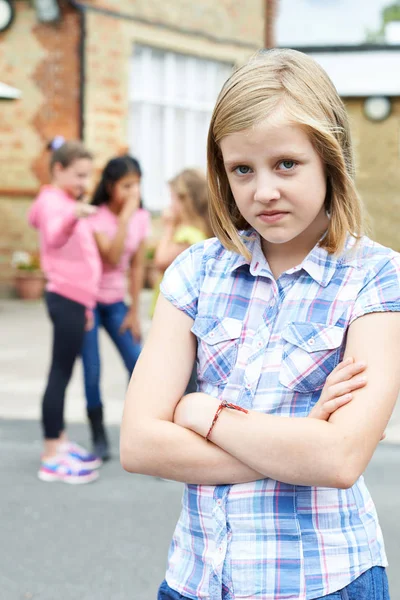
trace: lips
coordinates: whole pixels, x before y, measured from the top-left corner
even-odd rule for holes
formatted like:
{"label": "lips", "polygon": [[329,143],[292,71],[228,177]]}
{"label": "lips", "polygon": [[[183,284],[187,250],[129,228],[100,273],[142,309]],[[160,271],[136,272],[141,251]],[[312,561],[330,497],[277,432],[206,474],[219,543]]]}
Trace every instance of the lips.
{"label": "lips", "polygon": [[258,217],[261,221],[268,224],[272,224],[277,222],[284,218],[288,213],[288,212],[273,210],[275,211],[265,211],[259,214]]}
{"label": "lips", "polygon": [[281,211],[276,210],[272,211],[265,211],[259,214],[258,216],[263,216],[272,217],[272,216],[288,214],[286,211]]}

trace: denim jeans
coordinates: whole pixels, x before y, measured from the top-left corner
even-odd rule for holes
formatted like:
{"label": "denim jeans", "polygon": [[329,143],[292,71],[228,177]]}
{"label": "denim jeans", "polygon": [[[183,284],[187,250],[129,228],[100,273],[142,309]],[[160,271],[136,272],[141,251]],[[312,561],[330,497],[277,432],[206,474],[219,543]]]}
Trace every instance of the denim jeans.
{"label": "denim jeans", "polygon": [[119,331],[121,325],[128,311],[128,308],[123,301],[115,303],[109,304],[98,303],[94,311],[94,325],[92,329],[85,334],[82,350],[82,356],[84,376],[85,391],[88,411],[102,405],[100,390],[100,362],[99,343],[98,336],[100,326],[104,327],[114,343],[124,363],[130,377],[139,356],[141,349],[140,344],[135,341],[130,331],[125,331],[122,335]]}
{"label": "denim jeans", "polygon": [[[390,600],[388,587],[388,583],[385,569],[381,567],[373,567],[367,571],[350,584],[341,590],[315,600]],[[171,589],[165,581],[163,581],[158,592],[157,600],[185,600],[186,597]]]}

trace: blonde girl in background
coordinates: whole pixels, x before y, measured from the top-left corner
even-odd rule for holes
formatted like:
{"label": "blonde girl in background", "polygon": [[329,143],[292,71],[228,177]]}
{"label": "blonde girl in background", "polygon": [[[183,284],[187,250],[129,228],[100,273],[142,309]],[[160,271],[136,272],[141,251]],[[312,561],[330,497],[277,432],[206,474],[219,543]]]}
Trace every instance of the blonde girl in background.
{"label": "blonde girl in background", "polygon": [[[354,183],[354,165],[349,125],[345,108],[327,74],[311,57],[297,51],[280,49],[262,52],[232,75],[221,90],[211,121],[208,140],[208,170],[212,222],[216,238],[194,245],[178,257],[165,274],[151,329],[127,393],[121,436],[121,462],[126,470],[185,482],[182,509],[170,549],[166,577],[159,590],[158,600],[192,599],[229,600],[244,598],[263,600],[388,600],[387,559],[377,514],[363,476],[390,417],[399,392],[400,314],[400,255],[362,235],[362,208]],[[198,362],[198,393],[183,395],[196,354]]]}
{"label": "blonde girl in background", "polygon": [[206,177],[199,169],[185,169],[169,181],[171,200],[171,206],[163,213],[163,232],[156,249],[155,264],[162,274],[181,252],[194,244],[205,240],[213,235],[209,219]]}
{"label": "blonde girl in background", "polygon": [[47,384],[42,403],[42,420],[44,436],[44,449],[38,476],[43,481],[49,482],[58,481],[74,484],[91,482],[99,476],[96,470],[101,464],[101,460],[76,444],[69,441],[65,430],[64,415],[64,402],[66,390],[71,377],[75,361],[80,353],[86,329],[90,329],[93,324],[93,314],[101,272],[100,258],[87,219],[97,209],[83,202],[92,174],[92,154],[78,141],[67,141],[57,136],[50,145],[52,152],[50,163],[51,183],[42,187],[29,213],[29,223],[39,231],[41,263],[47,280],[46,293],[46,304],[53,328],[53,339],[51,365]]}
{"label": "blonde girl in background", "polygon": [[[210,223],[209,215],[206,177],[200,169],[185,169],[169,181],[171,205],[163,214],[162,225],[162,235],[157,246],[154,261],[156,267],[161,275],[181,253],[192,245],[205,240],[213,235]],[[196,367],[194,367],[187,388],[187,393],[196,391]],[[154,310],[159,293],[159,285],[162,275],[156,286],[150,315],[154,315]]]}

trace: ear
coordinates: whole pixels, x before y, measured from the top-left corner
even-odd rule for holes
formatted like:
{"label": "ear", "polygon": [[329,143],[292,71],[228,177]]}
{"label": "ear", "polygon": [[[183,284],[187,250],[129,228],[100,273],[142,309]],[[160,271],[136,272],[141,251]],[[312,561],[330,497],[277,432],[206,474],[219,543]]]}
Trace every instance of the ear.
{"label": "ear", "polygon": [[59,175],[64,169],[64,168],[61,163],[57,162],[56,162],[53,167],[52,171],[55,176]]}

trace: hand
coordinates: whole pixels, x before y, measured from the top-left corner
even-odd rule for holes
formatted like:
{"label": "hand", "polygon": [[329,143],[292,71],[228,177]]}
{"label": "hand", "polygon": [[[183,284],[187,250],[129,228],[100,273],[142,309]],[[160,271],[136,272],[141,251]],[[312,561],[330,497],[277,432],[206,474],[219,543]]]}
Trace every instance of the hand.
{"label": "hand", "polygon": [[120,219],[125,221],[129,221],[132,216],[138,209],[140,205],[140,189],[138,185],[125,203],[121,211],[120,215]]}
{"label": "hand", "polygon": [[141,326],[139,318],[136,312],[130,310],[125,317],[119,329],[119,333],[122,334],[126,331],[130,331],[133,337],[136,342],[140,342],[142,337],[141,332]]}
{"label": "hand", "polygon": [[182,397],[175,409],[173,421],[176,424],[191,430],[205,437],[207,434],[220,403],[218,399],[200,392],[195,392]]}
{"label": "hand", "polygon": [[362,362],[355,363],[353,358],[348,358],[336,367],[328,377],[319,399],[308,416],[314,418],[327,421],[332,413],[352,400],[352,392],[365,386],[367,382],[367,378],[363,374],[366,368],[366,364]]}
{"label": "hand", "polygon": [[169,228],[174,229],[176,228],[179,222],[179,217],[173,207],[171,206],[164,210],[162,216],[162,223],[165,228]]}
{"label": "hand", "polygon": [[97,207],[91,205],[84,202],[76,202],[76,204],[75,213],[78,219],[85,218],[97,212]]}
{"label": "hand", "polygon": [[93,329],[94,325],[94,316],[92,311],[87,310],[86,313],[85,327],[85,331],[90,331]]}

